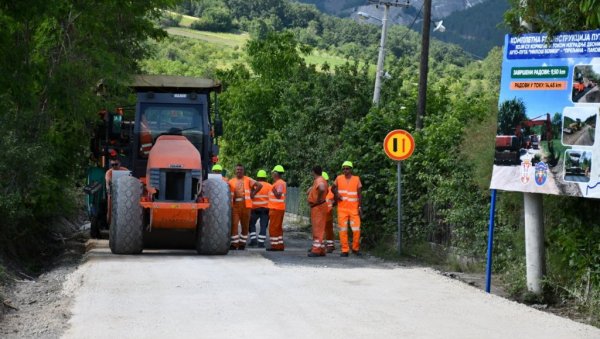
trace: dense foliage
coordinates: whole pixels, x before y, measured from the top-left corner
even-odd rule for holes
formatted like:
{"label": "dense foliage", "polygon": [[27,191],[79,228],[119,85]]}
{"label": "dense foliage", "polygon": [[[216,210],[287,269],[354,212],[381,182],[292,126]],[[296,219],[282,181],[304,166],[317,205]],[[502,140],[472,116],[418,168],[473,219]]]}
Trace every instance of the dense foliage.
{"label": "dense foliage", "polygon": [[[533,28],[533,31],[547,32],[553,34],[563,31],[571,31],[592,30],[600,28],[600,2],[596,0],[564,1],[560,0],[527,0],[525,3],[520,0],[510,0],[511,8],[505,15],[505,20],[510,26],[513,33],[519,33],[526,32]],[[523,25],[524,21],[528,25]]]}
{"label": "dense foliage", "polygon": [[136,67],[136,61],[145,56],[144,44],[149,37],[158,38],[165,35],[150,19],[159,15],[157,8],[169,5],[171,0],[122,2],[118,1],[101,2],[93,1],[86,2],[63,0],[31,0],[27,1],[4,2],[0,7],[0,71],[0,125],[2,129],[0,136],[0,249],[3,253],[23,258],[43,255],[47,231],[55,218],[71,214],[76,206],[74,195],[78,194],[75,184],[81,181],[86,163],[88,132],[86,124],[105,103],[96,96],[94,89],[100,80],[114,88],[120,80],[125,80]]}

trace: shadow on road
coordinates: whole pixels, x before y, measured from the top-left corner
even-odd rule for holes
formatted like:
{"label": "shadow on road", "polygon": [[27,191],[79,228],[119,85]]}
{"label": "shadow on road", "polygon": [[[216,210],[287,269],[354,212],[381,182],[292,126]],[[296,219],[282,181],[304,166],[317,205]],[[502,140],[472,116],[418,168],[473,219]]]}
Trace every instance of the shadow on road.
{"label": "shadow on road", "polygon": [[85,262],[102,261],[138,261],[143,262],[145,258],[149,260],[154,260],[158,257],[168,260],[181,260],[187,258],[191,260],[206,260],[225,261],[256,260],[259,256],[280,266],[299,266],[321,268],[335,268],[348,269],[359,268],[392,269],[410,265],[388,262],[366,254],[360,257],[351,253],[348,257],[340,257],[340,246],[336,240],[336,250],[324,257],[311,258],[307,256],[311,241],[308,234],[301,232],[289,232],[284,235],[286,247],[284,252],[269,252],[262,248],[247,247],[244,251],[233,250],[224,256],[198,256],[195,250],[169,249],[145,249],[141,255],[115,255],[110,252],[107,240],[89,240]]}

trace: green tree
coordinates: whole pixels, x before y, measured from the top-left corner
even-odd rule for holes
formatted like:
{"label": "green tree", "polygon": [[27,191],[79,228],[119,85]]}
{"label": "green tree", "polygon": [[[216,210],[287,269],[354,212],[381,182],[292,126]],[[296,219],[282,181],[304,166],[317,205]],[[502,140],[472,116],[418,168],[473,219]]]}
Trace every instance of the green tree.
{"label": "green tree", "polygon": [[533,26],[535,31],[547,32],[552,35],[562,31],[576,31],[597,29],[600,25],[600,2],[595,0],[566,1],[558,0],[527,0],[526,6],[522,6],[522,0],[510,0],[511,8],[505,14],[505,22],[510,26],[513,33],[522,33],[527,31],[527,28],[520,24],[524,21]]}
{"label": "green tree", "polygon": [[167,34],[154,24],[160,19],[160,9],[172,5],[172,0],[135,1],[131,2],[110,1],[100,3],[63,0],[30,0],[3,3],[0,10],[0,45],[7,47],[0,50],[0,110],[0,124],[4,130],[0,137],[0,249],[4,253],[26,257],[38,255],[47,241],[47,231],[54,218],[72,213],[79,195],[74,190],[87,164],[87,123],[96,117],[97,110],[111,105],[115,97],[98,97],[94,90],[100,81],[110,87],[115,95],[120,93],[120,84],[127,81],[129,75],[137,70],[137,61],[148,54],[144,44],[148,38],[159,39]]}
{"label": "green tree", "polygon": [[524,102],[519,98],[515,98],[513,99],[504,101],[500,105],[498,109],[498,134],[505,135],[515,135],[515,129],[522,121],[526,119],[526,108]]}

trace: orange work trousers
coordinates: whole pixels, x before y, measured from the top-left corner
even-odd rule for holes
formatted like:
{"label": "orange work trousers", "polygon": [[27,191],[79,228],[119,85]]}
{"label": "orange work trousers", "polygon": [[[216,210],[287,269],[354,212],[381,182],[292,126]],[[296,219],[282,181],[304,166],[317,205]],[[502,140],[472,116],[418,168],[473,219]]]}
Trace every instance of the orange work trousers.
{"label": "orange work trousers", "polygon": [[[250,215],[251,209],[246,208],[245,204],[242,200],[241,202],[234,202],[232,208],[232,216],[231,237],[231,241],[232,247],[241,249],[245,248],[249,231],[249,225]],[[239,225],[241,222],[241,235],[239,229]]]}
{"label": "orange work trousers", "polygon": [[327,218],[328,212],[326,203],[321,204],[311,208],[311,214],[312,230],[313,242],[311,252],[317,254],[324,256],[326,252],[325,248],[324,237],[325,229]]}
{"label": "orange work trousers", "polygon": [[283,221],[285,210],[269,209],[269,233],[271,248],[277,250],[284,250],[283,231]]}
{"label": "orange work trousers", "polygon": [[325,228],[325,241],[326,247],[328,251],[331,251],[335,249],[334,242],[333,221],[333,210],[329,210],[327,213],[326,223]]}
{"label": "orange work trousers", "polygon": [[360,251],[360,218],[358,210],[352,210],[342,209],[338,208],[338,220],[340,243],[342,253],[349,253],[348,234],[348,226],[349,224],[352,231],[353,238],[352,245],[352,251]]}

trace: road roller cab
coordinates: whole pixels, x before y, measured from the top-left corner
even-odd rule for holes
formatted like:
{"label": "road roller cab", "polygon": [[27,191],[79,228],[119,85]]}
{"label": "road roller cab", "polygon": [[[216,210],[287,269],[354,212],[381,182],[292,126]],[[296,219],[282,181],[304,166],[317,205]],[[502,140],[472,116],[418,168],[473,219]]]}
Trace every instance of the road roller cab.
{"label": "road roller cab", "polygon": [[217,161],[218,149],[217,138],[222,132],[222,124],[218,115],[216,94],[220,89],[220,84],[214,80],[168,76],[136,76],[132,85],[137,97],[135,112],[129,119],[126,109],[117,109],[113,112],[103,111],[92,142],[92,154],[97,163],[92,172],[97,182],[99,168],[107,171],[108,160],[117,157],[128,170],[125,174],[120,173],[108,185],[105,200],[102,191],[93,189],[102,186],[90,181],[88,187],[88,201],[93,201],[98,206],[88,206],[92,223],[92,236],[100,236],[102,228],[108,228],[110,248],[114,254],[138,254],[147,246],[181,247],[194,246],[200,254],[226,254],[229,248],[229,232],[231,213],[229,191],[226,183],[219,178],[208,177],[211,164]]}

